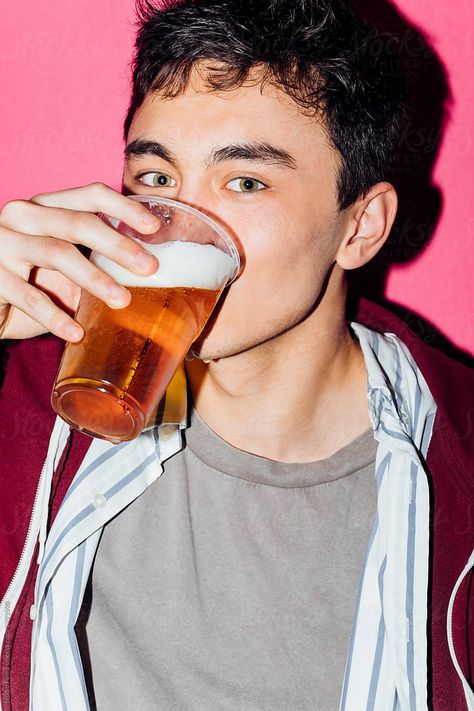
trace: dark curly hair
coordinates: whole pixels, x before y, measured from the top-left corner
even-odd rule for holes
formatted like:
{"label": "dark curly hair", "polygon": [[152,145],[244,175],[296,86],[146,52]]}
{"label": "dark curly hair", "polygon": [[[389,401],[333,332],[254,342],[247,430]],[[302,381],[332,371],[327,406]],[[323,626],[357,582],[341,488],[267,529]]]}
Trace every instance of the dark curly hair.
{"label": "dark curly hair", "polygon": [[251,69],[258,69],[258,80],[276,85],[293,98],[303,111],[320,117],[332,144],[339,152],[338,196],[340,209],[348,207],[380,180],[387,179],[405,121],[406,87],[396,54],[396,42],[391,38],[383,37],[356,15],[346,0],[185,0],[180,2],[165,0],[157,8],[148,0],[137,0],[138,29],[132,66],[132,86],[131,99],[124,123],[124,136],[126,140],[132,119],[148,92],[156,91],[169,99],[184,92],[195,64],[209,60],[205,78],[208,89],[224,91],[239,87],[247,79]]}

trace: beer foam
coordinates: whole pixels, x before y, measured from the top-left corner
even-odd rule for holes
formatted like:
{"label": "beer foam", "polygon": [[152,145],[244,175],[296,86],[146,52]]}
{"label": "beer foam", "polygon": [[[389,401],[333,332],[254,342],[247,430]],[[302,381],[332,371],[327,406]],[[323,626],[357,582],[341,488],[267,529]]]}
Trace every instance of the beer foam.
{"label": "beer foam", "polygon": [[142,244],[146,249],[157,257],[159,263],[159,267],[156,272],[149,276],[141,276],[133,273],[104,256],[95,252],[91,261],[108,274],[119,283],[125,286],[149,287],[153,288],[162,287],[190,287],[216,290],[222,287],[231,275],[234,268],[233,258],[213,245],[205,245],[191,242],[177,241],[172,241],[161,244]]}

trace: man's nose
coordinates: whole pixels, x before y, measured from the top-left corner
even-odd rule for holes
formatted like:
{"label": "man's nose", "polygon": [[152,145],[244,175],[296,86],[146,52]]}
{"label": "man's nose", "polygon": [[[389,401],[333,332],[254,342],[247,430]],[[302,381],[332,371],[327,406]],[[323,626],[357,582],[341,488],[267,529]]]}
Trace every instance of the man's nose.
{"label": "man's nose", "polygon": [[205,190],[199,190],[186,188],[186,186],[182,186],[174,192],[169,198],[176,200],[196,209],[212,218],[219,218],[219,213],[215,197],[211,195],[211,193]]}
{"label": "man's nose", "polygon": [[192,207],[199,210],[203,210],[212,203],[212,199],[209,193],[202,189],[194,189],[190,186],[181,186],[173,193],[172,198]]}

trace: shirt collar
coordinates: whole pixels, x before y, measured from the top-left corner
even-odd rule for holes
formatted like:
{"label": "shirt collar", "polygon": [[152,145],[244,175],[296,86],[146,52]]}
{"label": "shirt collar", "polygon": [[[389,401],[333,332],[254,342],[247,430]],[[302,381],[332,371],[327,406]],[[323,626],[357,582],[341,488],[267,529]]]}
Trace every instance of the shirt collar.
{"label": "shirt collar", "polygon": [[[183,429],[187,427],[187,413],[188,405],[187,382],[183,363],[177,370],[170,383],[165,394],[150,417],[144,431],[168,426]],[[377,358],[378,353],[377,340],[381,337],[377,333],[359,324],[353,322],[351,325],[362,346],[368,378],[369,412],[373,406],[372,400],[375,395],[375,391],[383,391],[393,405],[392,395],[388,386],[386,373],[381,368]],[[371,412],[373,419],[376,413]]]}
{"label": "shirt collar", "polygon": [[[400,365],[398,354],[399,347],[394,343],[389,344],[388,335],[400,345],[400,341],[391,334],[380,334],[358,323],[352,322],[350,324],[361,345],[367,370],[369,410],[373,421],[378,421],[381,413],[375,411],[374,399],[380,394],[384,394],[383,401],[390,402],[395,412],[404,420],[404,401],[407,397],[405,378],[401,378]],[[187,409],[188,405],[187,384],[184,365],[181,365],[173,377],[164,396],[148,421],[145,431],[158,427],[172,426],[184,429],[187,425]]]}

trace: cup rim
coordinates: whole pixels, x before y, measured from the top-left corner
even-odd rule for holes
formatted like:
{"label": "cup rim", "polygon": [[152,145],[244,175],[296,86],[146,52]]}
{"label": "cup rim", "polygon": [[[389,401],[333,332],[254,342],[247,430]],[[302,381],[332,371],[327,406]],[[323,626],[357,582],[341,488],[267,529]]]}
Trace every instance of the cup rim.
{"label": "cup rim", "polygon": [[211,227],[222,237],[228,246],[235,264],[235,270],[226,283],[227,286],[237,277],[240,271],[241,263],[240,256],[233,240],[226,230],[217,222],[206,214],[195,208],[182,202],[168,198],[157,196],[134,194],[125,196],[131,199],[141,202],[164,204],[171,207],[177,207],[207,223]]}

